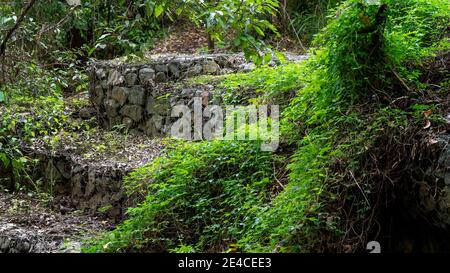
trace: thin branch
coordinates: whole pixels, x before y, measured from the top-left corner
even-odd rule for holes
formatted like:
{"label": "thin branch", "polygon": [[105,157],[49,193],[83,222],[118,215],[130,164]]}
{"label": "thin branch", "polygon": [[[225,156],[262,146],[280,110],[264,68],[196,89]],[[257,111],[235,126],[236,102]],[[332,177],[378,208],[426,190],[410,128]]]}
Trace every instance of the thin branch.
{"label": "thin branch", "polygon": [[23,21],[26,15],[36,1],[37,0],[30,0],[30,2],[25,7],[22,11],[20,16],[16,22],[16,23],[7,33],[1,45],[0,46],[0,56],[3,56],[5,52],[6,48],[6,45],[8,41],[12,35]]}
{"label": "thin branch", "polygon": [[67,21],[77,8],[81,7],[79,6],[73,6],[65,16],[58,22],[56,24],[47,26],[48,27],[43,26],[39,33],[36,36],[36,41],[39,41],[42,34],[53,30],[58,27],[65,23]]}

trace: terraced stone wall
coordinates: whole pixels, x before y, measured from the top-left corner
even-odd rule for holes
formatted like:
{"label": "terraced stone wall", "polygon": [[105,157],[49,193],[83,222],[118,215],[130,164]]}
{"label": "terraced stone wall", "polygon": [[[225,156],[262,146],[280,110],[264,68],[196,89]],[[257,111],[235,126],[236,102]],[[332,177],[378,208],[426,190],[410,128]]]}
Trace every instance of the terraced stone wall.
{"label": "terraced stone wall", "polygon": [[92,64],[90,75],[90,98],[104,127],[110,129],[118,126],[143,132],[150,136],[156,137],[166,134],[170,129],[171,120],[170,115],[171,108],[175,105],[188,103],[194,96],[201,97],[206,101],[211,97],[209,90],[183,89],[179,90],[167,89],[160,87],[170,82],[174,82],[191,77],[202,75],[217,75],[241,71],[248,71],[253,68],[253,64],[247,63],[242,55],[238,54],[233,55],[218,54],[212,55],[165,57],[148,60],[146,64],[127,64],[113,61],[105,62],[97,62]]}

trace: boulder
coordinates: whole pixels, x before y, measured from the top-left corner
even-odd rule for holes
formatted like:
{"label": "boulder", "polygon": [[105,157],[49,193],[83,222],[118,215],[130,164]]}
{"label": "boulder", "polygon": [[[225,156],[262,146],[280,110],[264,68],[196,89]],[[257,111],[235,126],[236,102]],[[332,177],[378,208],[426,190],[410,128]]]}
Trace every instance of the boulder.
{"label": "boulder", "polygon": [[122,121],[122,125],[123,123],[127,129],[131,129],[133,125],[133,121],[132,119],[128,117],[124,117]]}
{"label": "boulder", "polygon": [[171,74],[174,78],[180,78],[181,74],[178,63],[173,62],[169,64],[169,70]]}
{"label": "boulder", "polygon": [[193,77],[201,74],[203,69],[201,65],[199,65],[199,64],[189,68],[187,72],[187,77]]}
{"label": "boulder", "polygon": [[95,73],[98,79],[102,80],[106,78],[106,71],[103,69],[99,69],[95,71]]}
{"label": "boulder", "polygon": [[155,69],[157,73],[158,72],[168,73],[169,69],[167,64],[159,64],[155,65]]}
{"label": "boulder", "polygon": [[92,102],[97,105],[101,105],[104,97],[104,94],[103,89],[101,85],[96,85],[93,90],[91,98],[92,98]]}

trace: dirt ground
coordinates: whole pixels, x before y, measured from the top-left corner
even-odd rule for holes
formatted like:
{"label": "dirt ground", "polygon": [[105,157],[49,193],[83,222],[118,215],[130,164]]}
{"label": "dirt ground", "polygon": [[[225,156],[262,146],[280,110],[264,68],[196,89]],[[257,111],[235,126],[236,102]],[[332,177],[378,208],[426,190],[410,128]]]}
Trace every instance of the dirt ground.
{"label": "dirt ground", "polygon": [[46,204],[44,195],[39,198],[21,194],[12,195],[7,193],[0,193],[0,253],[5,252],[30,252],[34,253],[65,252],[80,252],[81,245],[83,240],[94,236],[99,232],[106,229],[110,229],[112,225],[108,220],[93,216],[85,215],[78,211],[72,211],[68,208],[64,208],[57,212],[53,210]]}

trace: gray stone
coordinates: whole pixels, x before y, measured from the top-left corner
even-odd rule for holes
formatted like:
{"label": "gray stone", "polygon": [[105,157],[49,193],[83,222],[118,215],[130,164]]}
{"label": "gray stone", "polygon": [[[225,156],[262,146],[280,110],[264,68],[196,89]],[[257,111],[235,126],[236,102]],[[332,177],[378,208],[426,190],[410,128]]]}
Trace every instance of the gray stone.
{"label": "gray stone", "polygon": [[111,86],[116,86],[121,84],[124,83],[125,79],[124,78],[120,72],[116,70],[112,70],[109,75],[108,79],[107,84]]}
{"label": "gray stone", "polygon": [[133,120],[132,119],[128,117],[124,117],[122,121],[122,125],[123,123],[127,129],[128,129],[132,128],[133,124]]}
{"label": "gray stone", "polygon": [[130,72],[132,73],[128,73],[125,77],[127,84],[130,87],[132,87],[137,84],[137,81],[138,77],[136,73]]}
{"label": "gray stone", "polygon": [[155,65],[155,68],[156,72],[162,72],[166,73],[170,70],[168,70],[168,65],[166,64],[159,64]]}
{"label": "gray stone", "polygon": [[192,97],[195,92],[195,89],[189,88],[183,88],[180,95],[184,97]]}
{"label": "gray stone", "polygon": [[162,129],[162,128],[164,121],[164,117],[160,115],[156,114],[152,116],[151,120],[153,121],[154,125],[158,130]]}
{"label": "gray stone", "polygon": [[139,75],[140,83],[144,85],[149,83],[153,81],[155,77],[155,72],[153,69],[149,68],[143,68],[139,71]]}
{"label": "gray stone", "polygon": [[142,129],[146,135],[153,137],[155,137],[159,135],[158,129],[156,127],[152,119],[148,119],[141,127],[141,131]]}
{"label": "gray stone", "polygon": [[169,66],[169,70],[173,77],[178,78],[180,78],[181,73],[179,67],[178,63],[170,63]]}
{"label": "gray stone", "polygon": [[95,189],[95,185],[94,181],[88,181],[86,186],[85,189],[85,193],[84,197],[88,198],[93,194]]}
{"label": "gray stone", "polygon": [[447,186],[450,186],[450,171],[447,171],[444,175],[444,181]]}
{"label": "gray stone", "polygon": [[119,103],[113,99],[108,99],[105,104],[105,106],[106,112],[108,117],[116,117],[118,114]]}
{"label": "gray stone", "polygon": [[245,73],[247,73],[252,71],[257,67],[252,63],[246,63],[239,66],[239,71]]}
{"label": "gray stone", "polygon": [[145,89],[140,86],[137,86],[129,90],[128,100],[131,104],[140,105],[144,105],[145,103]]}
{"label": "gray stone", "polygon": [[124,105],[128,97],[129,92],[128,88],[115,86],[112,90],[111,93],[111,97],[116,100],[119,104],[120,106]]}
{"label": "gray stone", "polygon": [[95,117],[96,110],[92,107],[85,107],[79,110],[79,115],[81,118],[86,120],[92,118],[94,115]]}
{"label": "gray stone", "polygon": [[92,99],[93,102],[97,105],[101,105],[102,101],[103,101],[104,95],[103,89],[101,85],[96,85],[93,90]]}
{"label": "gray stone", "polygon": [[213,60],[207,60],[203,66],[203,72],[207,74],[212,74],[216,73],[220,70],[220,66]]}
{"label": "gray stone", "polygon": [[198,75],[201,74],[203,69],[201,65],[196,65],[194,66],[189,68],[187,72],[187,76],[189,77],[193,77]]}
{"label": "gray stone", "polygon": [[107,84],[107,80],[104,80],[101,82],[101,86],[103,90],[107,90],[109,87],[108,82]]}
{"label": "gray stone", "polygon": [[128,117],[137,122],[141,120],[143,115],[143,111],[142,107],[135,105],[126,105],[121,108],[120,113],[124,116]]}
{"label": "gray stone", "polygon": [[118,115],[119,116],[111,117],[109,119],[109,128],[111,129],[115,126],[120,125],[122,121],[122,118]]}
{"label": "gray stone", "polygon": [[156,82],[165,82],[167,79],[166,74],[163,72],[158,72],[156,75],[156,79],[155,77]]}
{"label": "gray stone", "polygon": [[95,72],[96,75],[98,79],[102,80],[106,78],[106,71],[103,69],[97,69]]}

